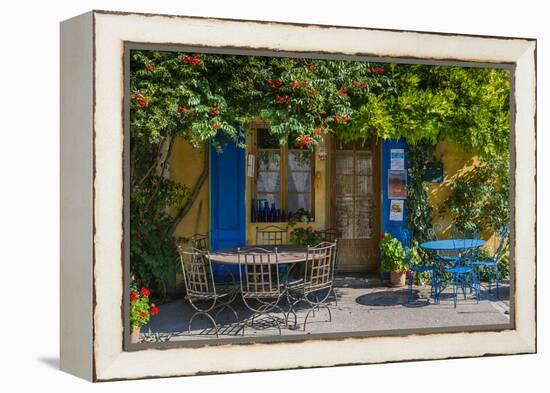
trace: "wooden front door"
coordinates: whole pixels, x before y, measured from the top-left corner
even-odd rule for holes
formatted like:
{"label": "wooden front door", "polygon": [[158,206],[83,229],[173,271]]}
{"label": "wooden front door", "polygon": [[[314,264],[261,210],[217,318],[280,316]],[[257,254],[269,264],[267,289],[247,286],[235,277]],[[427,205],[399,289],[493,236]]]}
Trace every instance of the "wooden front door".
{"label": "wooden front door", "polygon": [[332,152],[332,199],[332,225],[340,231],[340,238],[337,265],[337,271],[362,272],[370,272],[379,270],[379,253],[380,213],[379,146],[373,141],[364,142],[360,141],[346,144],[334,141]]}

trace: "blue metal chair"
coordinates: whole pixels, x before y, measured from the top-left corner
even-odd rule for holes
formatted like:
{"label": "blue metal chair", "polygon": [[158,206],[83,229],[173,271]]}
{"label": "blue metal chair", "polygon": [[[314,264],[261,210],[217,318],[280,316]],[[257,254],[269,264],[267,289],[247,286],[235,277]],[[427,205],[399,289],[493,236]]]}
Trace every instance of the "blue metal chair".
{"label": "blue metal chair", "polygon": [[502,253],[508,240],[508,226],[504,225],[501,229],[499,235],[499,244],[497,248],[495,253],[491,259],[487,260],[477,260],[477,258],[470,264],[474,267],[475,271],[476,278],[479,284],[481,276],[481,269],[484,268],[490,270],[489,279],[489,293],[491,293],[492,285],[492,276],[494,275],[496,282],[496,295],[497,299],[500,299],[499,294],[499,272],[498,263],[502,255]]}
{"label": "blue metal chair", "polygon": [[412,290],[414,279],[414,273],[431,272],[431,294],[434,298],[434,300],[437,304],[438,300],[437,280],[434,265],[417,265],[412,262],[411,257],[412,238],[410,230],[404,227],[401,231],[400,238],[402,244],[405,251],[407,261],[410,272],[408,276],[408,303],[411,303],[412,297]]}
{"label": "blue metal chair", "polygon": [[[448,265],[454,266],[458,262],[461,257],[460,252],[454,251],[444,252],[438,252],[437,255],[438,261]],[[464,234],[456,226],[452,225],[449,231],[451,240],[460,239],[461,241],[464,237]],[[434,227],[434,233],[437,231]],[[433,240],[439,240],[438,238]],[[442,233],[442,230],[439,231]]]}
{"label": "blue metal chair", "polygon": [[[443,269],[444,274],[445,273],[451,274],[451,281],[453,292],[453,300],[454,306],[456,309],[459,289],[462,290],[464,299],[466,299],[466,286],[470,287],[470,293],[475,290],[476,301],[479,302],[479,284],[474,273],[473,262],[477,257],[479,250],[478,248],[465,248],[464,251],[459,254],[459,258],[455,261],[454,266]],[[455,228],[452,239],[458,248],[468,241],[467,238],[468,232],[466,231],[462,232]],[[477,242],[479,235],[479,230],[477,229],[471,232],[472,235],[470,239],[472,243]],[[468,246],[466,243],[464,246]]]}

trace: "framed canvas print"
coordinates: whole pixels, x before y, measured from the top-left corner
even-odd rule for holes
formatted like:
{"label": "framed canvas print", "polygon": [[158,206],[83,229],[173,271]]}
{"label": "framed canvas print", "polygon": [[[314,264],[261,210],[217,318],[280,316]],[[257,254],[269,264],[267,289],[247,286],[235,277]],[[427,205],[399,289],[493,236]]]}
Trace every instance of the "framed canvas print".
{"label": "framed canvas print", "polygon": [[[161,15],[93,11],[61,23],[61,369],[92,381],[112,380],[510,354],[536,352],[536,198],[536,39],[495,37]],[[430,181],[433,163],[438,162],[438,182]]]}

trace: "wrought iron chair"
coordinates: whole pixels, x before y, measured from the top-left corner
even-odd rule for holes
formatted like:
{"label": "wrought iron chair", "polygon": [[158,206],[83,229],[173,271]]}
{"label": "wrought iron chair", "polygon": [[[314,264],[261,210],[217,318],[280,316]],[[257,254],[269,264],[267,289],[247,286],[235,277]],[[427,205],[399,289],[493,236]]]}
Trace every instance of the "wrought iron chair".
{"label": "wrought iron chair", "polygon": [[410,304],[412,300],[412,294],[414,279],[414,274],[417,273],[429,272],[431,275],[431,294],[434,298],[434,302],[438,303],[438,283],[436,270],[434,264],[422,265],[413,264],[411,256],[412,242],[412,236],[410,230],[407,228],[403,228],[400,235],[400,239],[404,249],[408,267],[410,272],[408,276],[408,303]]}
{"label": "wrought iron chair", "polygon": [[[185,298],[196,312],[191,316],[188,326],[188,333],[190,334],[193,321],[197,316],[201,315],[209,319],[215,330],[216,337],[218,337],[220,326],[216,321],[219,313],[225,309],[229,309],[238,322],[238,313],[229,305],[236,297],[238,293],[238,287],[225,285],[223,286],[216,285],[214,281],[211,264],[208,251],[192,248],[191,252],[182,250],[180,246],[180,259],[182,266],[183,275],[186,292]],[[216,312],[213,317],[211,313],[216,310]]]}
{"label": "wrought iron chair", "polygon": [[308,318],[311,312],[315,316],[315,310],[319,310],[321,307],[325,308],[328,312],[329,317],[328,322],[332,321],[331,311],[326,303],[332,292],[334,273],[334,269],[336,258],[337,240],[334,242],[323,242],[313,247],[308,247],[303,279],[297,281],[286,287],[287,298],[291,304],[290,311],[294,316],[294,326],[297,326],[297,316],[294,310],[296,305],[301,302],[306,303],[310,308],[307,313],[303,325],[303,330],[305,331]]}
{"label": "wrought iron chair", "polygon": [[481,270],[482,268],[490,270],[489,277],[489,293],[491,293],[492,287],[492,277],[494,274],[496,281],[496,295],[497,299],[500,299],[499,294],[499,272],[498,263],[501,257],[506,244],[508,240],[508,226],[504,225],[501,229],[499,235],[499,242],[493,257],[487,260],[474,260],[471,264],[474,268],[477,281],[479,284],[481,277]]}
{"label": "wrought iron chair", "polygon": [[[280,320],[276,317],[268,315],[271,311],[277,310],[282,313],[284,317],[284,324],[287,325],[287,316],[278,304],[283,294],[283,288],[280,282],[278,271],[279,266],[278,261],[277,250],[274,252],[261,248],[252,248],[245,251],[238,250],[240,291],[244,305],[253,313],[250,324],[253,328],[255,320],[259,317],[264,317],[275,325],[281,334]],[[245,323],[242,328],[244,336]],[[272,326],[269,324],[263,328]]]}
{"label": "wrought iron chair", "polygon": [[[329,228],[319,232],[323,241],[333,243],[337,241],[340,237],[340,231],[335,228]],[[331,293],[335,303],[336,308],[338,305],[337,298],[334,287],[331,287]],[[335,261],[335,265],[333,271],[333,276],[336,271],[336,264],[338,260],[338,246],[336,249]]]}
{"label": "wrought iron chair", "polygon": [[441,236],[443,232],[443,227],[441,224],[435,223],[437,224],[433,224],[431,228],[428,228],[427,233],[427,239],[431,241],[440,240]]}
{"label": "wrought iron chair", "polygon": [[334,243],[336,240],[340,238],[340,232],[335,228],[330,228],[323,230],[319,231],[320,234],[323,241]]}
{"label": "wrought iron chair", "polygon": [[[476,260],[479,249],[477,248],[467,248],[466,251],[460,253],[458,258],[454,265],[454,266],[443,269],[444,274],[445,273],[451,274],[451,281],[453,293],[453,300],[454,306],[456,309],[459,289],[462,290],[464,299],[466,299],[466,286],[470,287],[470,293],[475,290],[476,301],[479,301],[479,284],[474,273],[472,262]],[[468,237],[469,231],[461,231],[455,228],[453,236],[453,242],[466,242]],[[473,243],[479,239],[479,230],[477,229],[470,232]]]}
{"label": "wrought iron chair", "polygon": [[[288,227],[281,227],[274,225],[270,225],[262,228],[256,226],[256,245],[263,246],[275,246],[288,244],[289,233]],[[280,264],[278,267],[279,277],[280,281],[286,281],[288,276],[289,268],[288,264]]]}
{"label": "wrought iron chair", "polygon": [[281,245],[288,244],[288,227],[283,228],[275,225],[271,225],[263,228],[256,227],[256,244],[264,246]]}
{"label": "wrought iron chair", "polygon": [[204,251],[208,251],[208,245],[209,239],[207,234],[203,234],[197,233],[191,237],[191,244],[193,248]]}

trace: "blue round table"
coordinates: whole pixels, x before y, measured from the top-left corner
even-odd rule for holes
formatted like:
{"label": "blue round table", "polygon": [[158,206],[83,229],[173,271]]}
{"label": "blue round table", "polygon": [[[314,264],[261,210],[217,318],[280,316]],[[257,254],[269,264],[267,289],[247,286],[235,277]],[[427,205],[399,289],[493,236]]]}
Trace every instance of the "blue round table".
{"label": "blue round table", "polygon": [[[433,274],[435,274],[437,283],[435,293],[436,303],[439,303],[439,299],[440,295],[447,285],[448,283],[443,280],[444,270],[449,264],[454,265],[460,264],[463,257],[461,252],[466,251],[473,250],[484,246],[486,242],[482,240],[470,238],[459,240],[435,240],[421,243],[420,247],[428,251],[432,251],[438,256],[434,258],[435,266]],[[454,252],[457,254],[453,256],[440,256],[438,252]]]}
{"label": "blue round table", "polygon": [[421,248],[432,251],[457,251],[469,249],[478,248],[484,246],[486,242],[483,240],[475,239],[471,239],[455,240],[449,239],[451,240],[437,240],[420,243]]}

